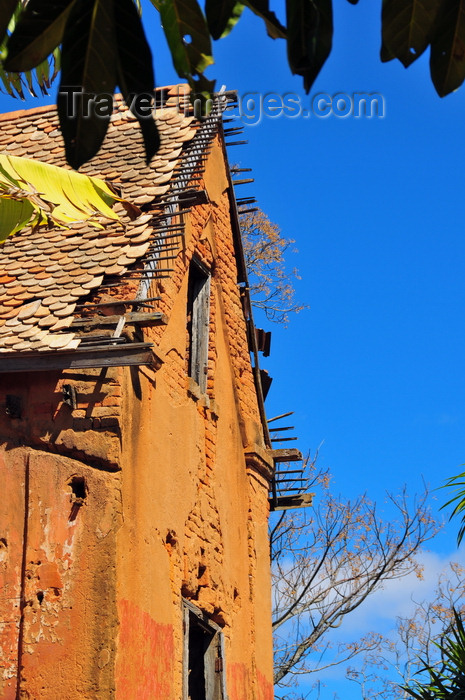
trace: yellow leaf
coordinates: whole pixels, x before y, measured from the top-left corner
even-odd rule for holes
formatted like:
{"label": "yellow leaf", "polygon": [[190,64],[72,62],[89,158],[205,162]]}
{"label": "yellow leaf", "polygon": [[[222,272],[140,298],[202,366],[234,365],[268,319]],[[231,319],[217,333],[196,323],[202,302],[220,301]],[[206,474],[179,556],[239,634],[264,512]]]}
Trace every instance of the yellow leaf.
{"label": "yellow leaf", "polygon": [[114,203],[122,200],[113,193],[103,180],[41,162],[0,153],[0,207],[2,220],[0,224],[0,241],[27,225],[35,215],[35,223],[51,223],[62,225],[85,221],[101,229],[99,221],[102,217],[113,220],[119,220],[118,216],[111,208]]}

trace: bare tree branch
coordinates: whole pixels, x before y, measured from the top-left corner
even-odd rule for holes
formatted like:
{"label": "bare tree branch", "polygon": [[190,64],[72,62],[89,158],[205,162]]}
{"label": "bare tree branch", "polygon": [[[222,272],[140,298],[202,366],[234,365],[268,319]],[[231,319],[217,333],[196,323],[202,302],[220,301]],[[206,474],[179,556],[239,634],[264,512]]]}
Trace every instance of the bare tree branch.
{"label": "bare tree branch", "polygon": [[294,301],[295,292],[292,281],[299,279],[298,270],[287,271],[285,264],[284,255],[293,245],[294,241],[283,237],[278,226],[272,223],[262,211],[258,211],[240,216],[240,223],[245,257],[249,278],[252,305],[264,311],[268,320],[286,324],[288,320],[289,313],[300,311],[308,306]]}
{"label": "bare tree branch", "polygon": [[[367,654],[361,667],[347,669],[347,678],[359,685],[362,700],[397,700],[412,697],[402,686],[409,685],[415,690],[424,683],[426,694],[431,681],[428,668],[439,674],[443,671],[445,666],[443,654],[444,644],[450,638],[454,623],[454,608],[463,618],[465,613],[465,567],[452,561],[439,576],[433,599],[416,602],[411,617],[397,618],[396,633],[393,639],[385,639],[375,654]],[[421,697],[437,697],[432,690],[430,695],[425,694]],[[452,694],[439,696],[450,698],[461,697]]]}
{"label": "bare tree branch", "polygon": [[[273,569],[273,626],[275,637],[275,682],[280,686],[290,685],[298,675],[312,673],[349,660],[358,655],[378,649],[385,642],[381,636],[374,633],[350,643],[333,645],[331,630],[339,626],[347,615],[361,605],[366,598],[388,580],[402,577],[420,569],[414,557],[423,543],[434,535],[436,528],[426,504],[427,493],[410,503],[405,490],[398,496],[387,496],[398,513],[396,522],[380,520],[376,507],[365,495],[352,502],[336,498],[323,485],[319,505],[315,510],[305,509],[284,512],[271,523],[271,546]],[[318,473],[314,463],[308,463],[308,470],[313,480],[328,486],[328,473]]]}

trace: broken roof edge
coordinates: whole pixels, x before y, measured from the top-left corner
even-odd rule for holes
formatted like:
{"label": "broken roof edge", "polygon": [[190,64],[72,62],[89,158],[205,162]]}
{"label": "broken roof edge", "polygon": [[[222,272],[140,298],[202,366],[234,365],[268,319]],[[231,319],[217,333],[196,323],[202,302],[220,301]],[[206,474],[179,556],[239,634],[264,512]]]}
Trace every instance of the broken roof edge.
{"label": "broken roof edge", "polygon": [[[52,102],[49,104],[36,106],[0,113],[0,123],[19,118],[32,115],[46,113],[51,110],[56,109],[56,103]],[[156,97],[157,93],[168,92],[170,95],[175,89],[179,90],[179,95],[185,97],[190,96],[190,88],[188,83],[175,83],[170,85],[165,85],[154,88],[154,96]],[[227,89],[212,93],[212,97],[216,97],[222,95],[233,97],[237,97],[237,91]],[[119,100],[124,101],[121,92],[113,93],[113,98]],[[157,106],[154,107],[156,112]]]}
{"label": "broken roof edge", "polygon": [[[13,110],[6,112],[0,114],[0,123],[6,121],[19,118],[23,116],[28,116],[45,113],[52,109],[56,109],[56,102],[51,102],[50,104],[31,107],[24,109]],[[181,83],[164,86],[159,86],[154,89],[154,93],[173,90],[175,88],[189,87],[187,83]],[[122,100],[123,98],[120,92],[112,94],[114,98]],[[188,92],[184,92],[184,95],[189,94]]]}
{"label": "broken roof edge", "polygon": [[[165,221],[163,225],[169,227],[172,220],[180,214],[182,196],[188,190],[191,183],[195,178],[197,173],[204,170],[205,165],[203,161],[207,156],[212,142],[221,129],[223,114],[228,105],[228,97],[223,93],[213,94],[213,108],[207,117],[199,122],[196,134],[188,144],[179,164],[179,171],[170,184],[170,190],[161,216]],[[136,297],[142,301],[147,298],[153,279],[141,279]],[[145,262],[144,271],[149,274],[155,269],[158,261],[156,259],[151,262]],[[223,152],[226,170],[229,175],[229,164],[226,152]],[[221,140],[224,144],[224,133]],[[158,238],[163,239],[163,234]]]}
{"label": "broken roof edge", "polygon": [[[40,236],[26,229],[0,246],[0,351],[2,356],[19,351],[26,352],[73,349],[80,345],[80,339],[72,334],[64,335],[62,331],[69,331],[75,306],[98,287],[102,288],[103,276],[118,276],[119,285],[125,285],[125,275],[147,252],[153,231],[152,223],[160,199],[169,189],[178,168],[182,151],[195,136],[198,123],[190,116],[186,118],[182,103],[178,105],[176,95],[184,92],[183,86],[163,89],[163,102],[172,93],[175,103],[158,110],[157,121],[162,138],[162,147],[149,167],[137,153],[121,159],[121,142],[129,143],[128,136],[135,143],[139,136],[137,121],[130,118],[129,110],[120,99],[114,113],[123,111],[127,118],[125,122],[115,124],[112,136],[102,148],[88,172],[98,171],[98,176],[126,189],[135,204],[151,208],[132,222],[106,225],[100,233],[82,222],[64,230],[53,228],[43,230]],[[5,130],[0,127],[0,142],[5,151],[20,155],[38,154],[47,162],[64,162],[63,147],[54,141],[59,120],[53,106],[42,106],[35,109],[9,114]],[[31,324],[38,329],[32,333]]]}
{"label": "broken roof edge", "polygon": [[9,353],[2,355],[0,365],[0,374],[5,373],[47,371],[60,371],[66,369],[83,369],[112,367],[149,365],[156,364],[154,355],[152,351],[153,343],[146,342],[144,343],[126,343],[99,347],[49,351]]}
{"label": "broken roof edge", "polygon": [[247,327],[249,348],[254,358],[254,363],[252,368],[255,384],[258,406],[266,447],[270,450],[272,446],[266,414],[264,394],[261,380],[258,349],[250,293],[250,289],[246,262],[239,220],[239,216],[233,181],[226,146],[224,133],[222,132],[221,144],[227,173],[233,240],[238,271],[238,280],[241,285],[240,289],[244,300],[243,306],[245,319]]}
{"label": "broken roof edge", "polygon": [[50,105],[42,105],[26,109],[14,110],[0,114],[0,123],[5,121],[9,121],[15,119],[26,116],[45,113],[56,107],[55,103],[51,103]]}

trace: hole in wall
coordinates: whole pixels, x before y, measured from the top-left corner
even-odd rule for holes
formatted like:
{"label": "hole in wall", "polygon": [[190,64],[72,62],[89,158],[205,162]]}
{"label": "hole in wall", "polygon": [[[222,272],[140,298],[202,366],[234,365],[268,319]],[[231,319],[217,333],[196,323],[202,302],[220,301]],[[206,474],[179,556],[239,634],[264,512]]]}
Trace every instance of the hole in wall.
{"label": "hole in wall", "polygon": [[77,499],[85,499],[87,495],[87,487],[86,482],[84,477],[77,476],[73,476],[70,482],[71,489],[72,491],[72,495]]}
{"label": "hole in wall", "polygon": [[171,530],[169,530],[166,536],[165,541],[166,549],[170,552],[172,551],[171,550],[177,546],[177,537],[175,532]]}
{"label": "hole in wall", "polygon": [[5,413],[11,419],[21,419],[22,415],[22,397],[18,396],[6,394]]}
{"label": "hole in wall", "polygon": [[62,387],[63,403],[69,406],[72,410],[76,409],[77,405],[77,397],[76,390],[74,386],[70,384],[64,384]]}
{"label": "hole in wall", "polygon": [[71,489],[71,494],[70,498],[72,505],[68,521],[73,523],[76,519],[81,506],[85,504],[88,493],[88,490],[85,478],[81,476],[73,476],[68,483]]}
{"label": "hole in wall", "polygon": [[8,555],[8,544],[6,538],[0,538],[0,563],[6,560]]}
{"label": "hole in wall", "polygon": [[41,605],[43,601],[44,597],[44,592],[42,591],[38,591],[36,595],[37,595],[37,599],[39,603],[39,605]]}

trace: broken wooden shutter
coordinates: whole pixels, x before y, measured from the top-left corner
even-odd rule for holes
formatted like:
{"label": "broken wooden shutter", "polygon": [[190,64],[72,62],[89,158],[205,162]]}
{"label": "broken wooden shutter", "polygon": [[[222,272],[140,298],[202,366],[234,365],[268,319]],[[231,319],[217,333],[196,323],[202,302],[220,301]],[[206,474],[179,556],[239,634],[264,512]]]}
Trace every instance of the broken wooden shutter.
{"label": "broken wooden shutter", "polygon": [[224,650],[222,630],[199,609],[187,601],[183,601],[184,609],[184,681],[183,700],[225,700],[226,696],[223,657]]}
{"label": "broken wooden shutter", "polygon": [[209,327],[210,320],[209,316],[210,298],[210,275],[208,271],[198,260],[194,259],[191,263],[189,285],[188,315],[189,325],[189,374],[199,386],[202,393],[206,393],[207,381]]}

